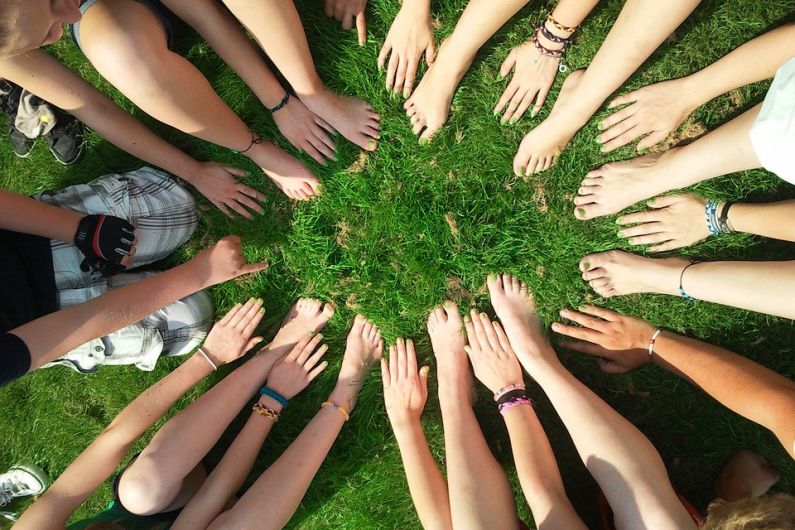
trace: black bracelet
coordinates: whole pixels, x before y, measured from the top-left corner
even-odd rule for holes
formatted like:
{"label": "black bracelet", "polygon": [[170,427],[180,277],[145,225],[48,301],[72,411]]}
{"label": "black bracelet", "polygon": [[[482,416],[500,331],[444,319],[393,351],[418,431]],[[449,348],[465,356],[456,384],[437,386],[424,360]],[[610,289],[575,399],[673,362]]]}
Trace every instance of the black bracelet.
{"label": "black bracelet", "polygon": [[552,42],[566,46],[571,42],[571,38],[566,38],[558,36],[554,34],[547,28],[545,24],[541,24],[538,29],[545,38]]}
{"label": "black bracelet", "polygon": [[267,110],[273,114],[274,113],[286,106],[289,100],[290,96],[289,92],[286,92],[284,98],[275,106],[271,108],[267,108]]}
{"label": "black bracelet", "polygon": [[518,388],[510,391],[502,395],[496,402],[498,406],[518,398],[527,398],[525,389]]}
{"label": "black bracelet", "polygon": [[728,222],[728,216],[730,207],[735,203],[726,201],[721,211],[718,220],[721,231],[731,233],[735,231],[731,228]]}

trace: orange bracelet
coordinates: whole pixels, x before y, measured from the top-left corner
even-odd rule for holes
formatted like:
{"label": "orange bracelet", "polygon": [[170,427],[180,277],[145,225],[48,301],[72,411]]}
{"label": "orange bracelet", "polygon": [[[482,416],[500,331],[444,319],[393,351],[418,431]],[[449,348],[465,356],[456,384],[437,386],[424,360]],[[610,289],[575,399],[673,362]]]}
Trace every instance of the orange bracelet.
{"label": "orange bracelet", "polygon": [[321,408],[331,407],[339,411],[344,417],[347,422],[350,418],[348,411],[342,406],[334,402],[330,401],[326,401],[321,404]]}
{"label": "orange bracelet", "polygon": [[256,403],[252,408],[253,411],[257,413],[263,417],[268,418],[276,422],[279,420],[280,414],[279,412],[273,409],[266,407],[260,403]]}

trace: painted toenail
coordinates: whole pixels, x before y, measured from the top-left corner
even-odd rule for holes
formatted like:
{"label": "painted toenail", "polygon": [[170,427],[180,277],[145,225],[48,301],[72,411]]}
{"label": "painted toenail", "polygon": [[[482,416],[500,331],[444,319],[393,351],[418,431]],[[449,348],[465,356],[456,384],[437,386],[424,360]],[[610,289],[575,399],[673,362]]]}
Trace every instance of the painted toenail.
{"label": "painted toenail", "polygon": [[540,111],[540,109],[533,109],[531,112],[531,118],[533,118],[537,116]]}
{"label": "painted toenail", "polygon": [[586,271],[590,269],[590,263],[586,262],[583,265],[583,266]]}
{"label": "painted toenail", "polygon": [[600,149],[601,154],[602,153],[604,153],[608,152],[607,148],[604,146],[603,145]]}
{"label": "painted toenail", "polygon": [[577,210],[579,217],[584,217],[585,215],[585,210],[582,208],[578,208]]}
{"label": "painted toenail", "polygon": [[368,147],[373,148],[375,147],[375,141],[372,141],[372,140],[368,142]]}
{"label": "painted toenail", "polygon": [[429,141],[425,138],[421,138],[419,143],[422,145],[426,145],[428,142]]}

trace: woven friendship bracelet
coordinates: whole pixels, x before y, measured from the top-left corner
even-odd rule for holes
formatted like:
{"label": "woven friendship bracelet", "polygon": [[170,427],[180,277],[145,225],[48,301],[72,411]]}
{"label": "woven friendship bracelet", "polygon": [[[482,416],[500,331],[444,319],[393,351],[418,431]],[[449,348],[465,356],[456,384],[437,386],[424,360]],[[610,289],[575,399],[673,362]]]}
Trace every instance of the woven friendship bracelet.
{"label": "woven friendship bracelet", "polygon": [[565,26],[554,19],[553,15],[550,13],[547,18],[547,22],[551,23],[554,27],[561,31],[569,33],[574,33],[579,29],[579,25],[572,27]]}
{"label": "woven friendship bracelet", "polygon": [[557,36],[548,29],[545,24],[541,24],[537,29],[546,39],[557,44],[561,44],[565,47],[571,42],[571,38]]}
{"label": "woven friendship bracelet", "polygon": [[532,400],[525,396],[513,399],[507,402],[500,405],[498,409],[501,414],[510,409],[519,406],[533,406],[534,404]]}
{"label": "woven friendship bracelet", "polygon": [[276,422],[279,420],[280,414],[279,412],[273,409],[266,407],[260,403],[256,403],[252,408],[252,410],[262,416],[270,419]]}
{"label": "woven friendship bracelet", "polygon": [[545,56],[553,58],[561,58],[565,50],[565,47],[557,50],[553,50],[545,47],[538,39],[538,32],[533,34],[532,41],[533,44],[540,53]]}
{"label": "woven friendship bracelet", "polygon": [[325,408],[329,407],[333,408],[343,415],[347,422],[350,418],[348,411],[342,406],[334,402],[330,401],[326,401],[321,404],[321,408]]}
{"label": "woven friendship bracelet", "polygon": [[274,113],[286,106],[289,101],[290,97],[290,96],[289,92],[286,92],[284,98],[275,106],[271,108],[267,108],[267,110],[273,114]]}

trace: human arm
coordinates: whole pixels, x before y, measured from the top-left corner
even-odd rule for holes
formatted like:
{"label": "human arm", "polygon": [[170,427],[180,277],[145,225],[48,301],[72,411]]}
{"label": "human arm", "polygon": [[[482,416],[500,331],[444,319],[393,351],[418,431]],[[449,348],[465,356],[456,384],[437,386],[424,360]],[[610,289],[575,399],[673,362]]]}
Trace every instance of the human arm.
{"label": "human arm", "polygon": [[[172,527],[173,530],[207,528],[241,487],[275,422],[252,411],[246,423],[218,464],[180,514]],[[327,362],[321,360],[328,347],[320,344],[323,335],[308,336],[297,344],[290,353],[275,364],[267,375],[267,386],[289,400],[300,392],[326,368]],[[200,399],[183,412],[187,416],[169,430],[174,443],[171,449],[175,452],[184,451],[185,442],[190,445],[190,438],[208,436],[206,426],[208,418],[214,418],[213,410],[221,406],[231,408],[244,398],[247,402],[252,393],[249,385],[244,385],[236,378],[232,378],[223,388],[205,400]],[[259,400],[260,404],[278,413],[282,412],[282,405],[271,397],[262,394]],[[217,440],[214,436],[212,442],[197,453],[201,459]],[[224,418],[218,437],[232,418]],[[170,459],[160,451],[159,459],[166,464]],[[232,412],[237,412],[240,408],[234,407]]]}
{"label": "human arm", "polygon": [[160,167],[190,183],[216,206],[225,211],[220,205],[237,203],[236,198],[245,195],[262,199],[262,194],[237,181],[234,176],[245,176],[245,171],[213,162],[199,162],[156,135],[131,115],[71,70],[42,50],[34,50],[19,56],[0,58],[0,75],[73,115],[111,143],[130,154],[153,165]]}
{"label": "human arm", "polygon": [[600,127],[604,132],[598,137],[605,151],[611,151],[647,135],[638,145],[639,150],[651,147],[663,140],[683,122],[696,108],[717,97],[736,88],[773,77],[777,69],[795,55],[795,24],[789,24],[766,33],[744,44],[709,66],[689,76],[653,84],[615,98],[608,107],[613,109],[622,105],[628,105],[601,122]]}
{"label": "human arm", "polygon": [[[392,24],[382,47],[379,53],[377,62],[379,70],[383,70],[386,64],[386,88],[396,93],[402,93],[404,98],[410,96],[412,91],[416,74],[423,54],[428,65],[432,64],[435,58],[436,51],[430,16],[430,0],[404,0],[399,11]],[[387,66],[387,56],[389,61]]]}
{"label": "human arm", "polygon": [[324,8],[326,16],[332,17],[341,22],[343,30],[350,30],[355,26],[357,30],[359,46],[364,46],[367,37],[365,7],[368,0],[325,0],[324,4]]}
{"label": "human arm", "polygon": [[[563,528],[585,530],[585,526],[568,499],[556,460],[548,439],[531,405],[519,405],[500,410],[508,431],[517,471],[524,494],[539,530]],[[465,321],[469,343],[466,349],[477,378],[495,394],[501,389],[514,385],[524,386],[521,367],[508,338],[499,324],[491,322],[487,315],[473,311],[470,318]]]}
{"label": "human arm", "polygon": [[[494,110],[495,115],[502,112],[501,123],[514,123],[520,119],[532,104],[531,117],[535,117],[544,105],[548,93],[557,74],[562,57],[553,57],[543,54],[531,39],[513,48],[501,66],[498,79],[505,79],[513,70],[513,75]],[[577,28],[598,3],[599,0],[562,0],[551,13],[552,18],[565,28],[558,27],[550,20],[540,21],[546,30],[558,39],[570,39],[575,33],[570,28]],[[565,50],[568,43],[555,42],[543,34],[540,27],[533,33],[540,46],[549,50]]]}
{"label": "human arm", "polygon": [[[213,368],[200,353],[196,353],[177,368],[146,390],[122,410],[112,422],[64,472],[48,490],[22,515],[15,528],[36,530],[63,529],[73,512],[113,473],[129,450],[142,435],[168,411],[173,404],[199,381],[212,372]],[[217,364],[226,364],[240,357],[253,345],[251,335],[262,314],[257,312],[239,321],[237,326],[229,326],[229,319],[241,306],[237,306],[209,331],[204,347]]]}
{"label": "human arm", "polygon": [[411,496],[420,521],[425,530],[452,530],[450,505],[447,484],[432,455],[428,446],[421,423],[420,417],[428,397],[427,382],[429,367],[424,366],[418,370],[413,341],[400,341],[390,347],[389,361],[381,359],[381,368],[385,405],[400,452]]}
{"label": "human arm", "polygon": [[795,419],[791,416],[795,406],[795,382],[735,353],[664,330],[655,340],[652,358],[648,354],[649,341],[655,331],[652,325],[641,319],[625,316],[610,310],[585,306],[582,313],[567,310],[566,317],[581,325],[577,328],[553,323],[553,329],[559,333],[579,340],[567,343],[569,348],[596,356],[603,370],[609,373],[624,373],[644,364],[652,362],[691,381],[729,409],[771,430],[790,454],[795,458]]}
{"label": "human arm", "polygon": [[263,270],[267,265],[263,263],[245,264],[239,237],[228,236],[202,252],[188,262],[156,275],[110,291],[94,299],[50,314],[29,322],[10,331],[24,342],[31,355],[31,370],[36,369],[88,341],[105,335],[137,321],[153,312],[178,300],[208,287],[242,275]]}

